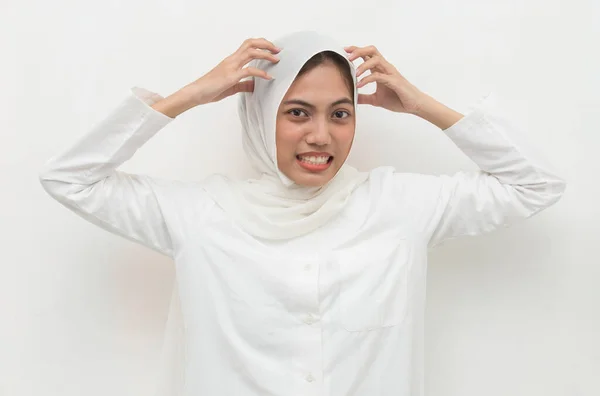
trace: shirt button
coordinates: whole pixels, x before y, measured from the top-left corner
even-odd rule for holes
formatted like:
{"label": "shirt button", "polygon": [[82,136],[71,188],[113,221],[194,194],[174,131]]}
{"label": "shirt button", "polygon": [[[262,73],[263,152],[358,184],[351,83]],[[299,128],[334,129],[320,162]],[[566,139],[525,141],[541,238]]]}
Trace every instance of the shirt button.
{"label": "shirt button", "polygon": [[313,382],[315,379],[310,372],[305,378],[306,381],[309,382]]}
{"label": "shirt button", "polygon": [[304,320],[305,323],[308,324],[312,324],[316,322],[316,320],[312,314],[308,313]]}

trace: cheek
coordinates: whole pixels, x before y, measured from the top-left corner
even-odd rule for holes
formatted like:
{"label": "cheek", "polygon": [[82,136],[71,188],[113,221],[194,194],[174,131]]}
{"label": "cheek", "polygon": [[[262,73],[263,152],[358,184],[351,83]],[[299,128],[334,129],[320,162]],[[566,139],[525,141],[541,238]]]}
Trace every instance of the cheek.
{"label": "cheek", "polygon": [[354,125],[349,125],[339,129],[337,132],[336,140],[338,145],[340,149],[345,149],[346,153],[350,150],[354,139],[355,134],[355,130]]}
{"label": "cheek", "polygon": [[303,134],[302,130],[296,124],[289,122],[282,122],[277,126],[276,137],[276,142],[278,155],[279,157],[292,156],[294,155],[297,147],[302,138]]}

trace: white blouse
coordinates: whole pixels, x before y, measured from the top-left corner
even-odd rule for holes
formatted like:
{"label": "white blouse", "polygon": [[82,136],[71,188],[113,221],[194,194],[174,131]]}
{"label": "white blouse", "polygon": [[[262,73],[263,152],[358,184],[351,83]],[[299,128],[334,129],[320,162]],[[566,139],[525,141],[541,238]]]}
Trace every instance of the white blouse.
{"label": "white blouse", "polygon": [[243,232],[203,190],[203,182],[185,182],[125,173],[116,169],[173,119],[149,107],[162,96],[135,86],[130,95],[67,150],[49,160],[39,174],[42,185],[52,197],[83,218],[111,232],[145,245],[174,259],[185,329],[185,372],[183,396],[236,396],[424,396],[423,326],[428,249],[449,238],[486,233],[528,218],[558,201],[567,186],[519,136],[526,132],[512,124],[495,104],[495,93],[481,99],[460,121],[443,131],[481,170],[439,176],[399,172],[388,165],[371,170],[369,181],[355,190],[345,210],[324,227],[308,235],[285,241],[258,240]]}

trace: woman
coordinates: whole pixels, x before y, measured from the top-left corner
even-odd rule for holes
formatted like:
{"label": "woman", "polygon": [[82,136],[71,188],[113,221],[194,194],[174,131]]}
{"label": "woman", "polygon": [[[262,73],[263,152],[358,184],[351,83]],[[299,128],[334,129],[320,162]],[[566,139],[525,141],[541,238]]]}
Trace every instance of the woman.
{"label": "woman", "polygon": [[[373,395],[423,396],[423,322],[427,249],[449,238],[486,233],[529,217],[559,201],[566,183],[523,143],[516,144],[520,133],[493,104],[494,95],[484,98],[465,116],[443,105],[410,84],[374,47],[341,47],[332,39],[314,32],[297,32],[276,40],[250,39],[204,76],[165,98],[140,88],[68,150],[50,160],[39,176],[47,192],[74,212],[105,229],[145,245],[176,260],[176,282],[166,349],[172,359],[163,372],[171,382],[162,392],[169,395]],[[181,113],[196,106],[221,100],[238,92],[245,151],[261,177],[241,182],[216,174],[200,182],[172,181],[125,173],[117,170],[138,148]],[[398,172],[388,165],[362,173],[344,163],[354,139],[357,104],[368,104],[394,111],[414,114],[435,124],[482,169],[476,172],[460,172],[448,177]],[[377,89],[373,95],[357,94],[357,88],[375,81]],[[356,70],[352,62],[360,57],[365,61]],[[368,69],[371,73],[357,81]]]}

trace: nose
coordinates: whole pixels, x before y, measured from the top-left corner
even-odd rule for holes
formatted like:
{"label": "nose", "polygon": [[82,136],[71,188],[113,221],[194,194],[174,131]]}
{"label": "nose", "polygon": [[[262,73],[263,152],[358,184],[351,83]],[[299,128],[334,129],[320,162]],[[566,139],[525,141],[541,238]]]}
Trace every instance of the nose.
{"label": "nose", "polygon": [[331,136],[329,132],[329,129],[327,121],[320,120],[315,122],[310,132],[307,136],[306,140],[307,144],[312,144],[321,146],[323,145],[327,145],[331,143]]}

